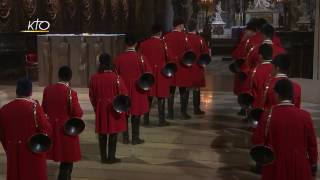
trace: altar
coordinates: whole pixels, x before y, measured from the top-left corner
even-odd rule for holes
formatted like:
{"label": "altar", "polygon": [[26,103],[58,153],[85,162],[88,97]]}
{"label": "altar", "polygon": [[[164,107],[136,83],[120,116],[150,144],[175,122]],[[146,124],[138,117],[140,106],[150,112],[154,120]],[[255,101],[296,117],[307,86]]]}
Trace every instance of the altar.
{"label": "altar", "polygon": [[77,87],[88,87],[88,83],[92,74],[97,73],[98,61],[99,55],[103,52],[109,53],[113,58],[122,51],[124,50],[124,34],[78,34],[80,35],[72,34],[46,34],[46,35],[37,35],[37,47],[39,66],[39,83],[41,87],[58,81],[58,71],[61,66],[66,65],[70,66],[73,71],[73,77],[71,83],[72,86]]}

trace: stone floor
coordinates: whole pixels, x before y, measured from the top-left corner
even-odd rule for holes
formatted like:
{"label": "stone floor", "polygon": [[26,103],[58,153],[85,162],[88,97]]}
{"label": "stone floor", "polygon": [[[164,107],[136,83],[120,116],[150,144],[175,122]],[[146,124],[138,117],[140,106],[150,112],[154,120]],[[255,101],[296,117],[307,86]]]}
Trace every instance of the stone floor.
{"label": "stone floor", "polygon": [[[214,66],[210,66],[208,69],[215,72],[207,75],[208,83],[207,91],[202,92],[201,105],[207,113],[203,116],[192,116],[192,120],[179,120],[179,97],[177,97],[175,106],[176,112],[176,120],[170,121],[172,125],[168,127],[157,127],[157,116],[156,107],[152,108],[151,115],[152,126],[147,128],[141,127],[142,137],[146,140],[145,144],[136,146],[128,145],[124,145],[119,141],[117,154],[124,162],[113,165],[103,165],[99,163],[99,155],[98,150],[97,137],[94,131],[94,114],[88,98],[88,89],[77,89],[81,105],[85,112],[84,118],[88,128],[80,135],[83,160],[75,165],[73,176],[72,180],[122,180],[126,179],[135,180],[142,180],[147,179],[158,180],[169,179],[177,180],[181,179],[186,180],[258,180],[259,176],[249,171],[253,164],[248,154],[250,146],[250,132],[247,130],[249,125],[241,121],[241,117],[236,115],[239,109],[236,103],[236,99],[230,91],[232,79],[226,70],[227,62],[216,61]],[[312,113],[314,121],[318,134],[320,134],[320,104],[303,103],[303,107]],[[0,86],[0,107],[15,96],[15,91],[13,86]],[[2,148],[0,148],[0,180],[5,179],[6,158]],[[50,161],[48,163],[48,175],[50,180],[54,180],[57,174],[58,164]],[[43,87],[39,87],[35,85],[33,97],[41,101]],[[188,111],[193,112],[191,104]]]}

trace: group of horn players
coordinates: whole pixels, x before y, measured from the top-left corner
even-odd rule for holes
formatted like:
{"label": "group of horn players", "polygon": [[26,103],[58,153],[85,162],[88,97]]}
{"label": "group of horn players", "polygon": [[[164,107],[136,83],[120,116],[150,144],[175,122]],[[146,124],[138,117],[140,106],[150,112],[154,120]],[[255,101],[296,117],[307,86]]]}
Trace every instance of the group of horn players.
{"label": "group of horn players", "polygon": [[[168,119],[174,119],[174,96],[176,87],[179,88],[181,103],[181,119],[190,119],[187,109],[189,94],[189,89],[193,89],[194,114],[203,116],[204,112],[200,108],[200,87],[205,86],[204,67],[211,62],[210,52],[206,41],[196,33],[197,22],[191,20],[188,24],[189,32],[185,31],[183,19],[177,18],[174,22],[174,29],[165,35],[160,25],[153,25],[151,37],[139,43],[133,35],[127,34],[125,38],[126,50],[113,60],[107,53],[100,54],[98,72],[91,77],[89,85],[89,97],[95,113],[95,131],[98,135],[101,163],[113,164],[122,161],[116,157],[117,135],[123,132],[123,143],[129,145],[128,118],[131,117],[132,134],[131,145],[143,144],[144,140],[140,138],[140,120],[143,115],[143,125],[148,126],[150,107],[155,96],[158,102],[159,126],[168,126],[165,115],[165,99],[168,98]],[[0,109],[0,139],[7,156],[7,180],[18,180],[22,179],[43,180],[48,179],[46,160],[49,159],[60,163],[57,180],[70,180],[73,169],[73,164],[81,160],[80,144],[78,135],[85,129],[85,124],[82,119],[83,111],[79,102],[77,92],[71,88],[72,70],[67,66],[61,66],[58,73],[59,82],[50,85],[44,89],[42,103],[32,99],[32,82],[26,78],[19,79],[16,88],[16,98]]]}
{"label": "group of horn players", "polygon": [[232,53],[233,61],[229,68],[234,74],[234,92],[238,97],[238,102],[241,108],[239,115],[245,116],[244,120],[250,124],[252,128],[252,142],[253,146],[250,152],[251,156],[256,163],[255,171],[262,173],[262,180],[282,180],[303,179],[308,180],[315,179],[317,168],[317,163],[318,157],[316,136],[311,117],[309,113],[301,109],[301,90],[300,85],[287,78],[291,62],[290,57],[285,51],[281,44],[281,42],[277,36],[274,28],[263,19],[252,18],[248,23],[239,43]]}

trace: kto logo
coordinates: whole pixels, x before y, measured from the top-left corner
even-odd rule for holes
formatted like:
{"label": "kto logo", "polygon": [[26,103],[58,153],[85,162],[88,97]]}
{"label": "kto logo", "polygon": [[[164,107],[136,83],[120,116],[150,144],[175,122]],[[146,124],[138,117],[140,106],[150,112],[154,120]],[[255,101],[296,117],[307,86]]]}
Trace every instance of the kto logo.
{"label": "kto logo", "polygon": [[28,28],[27,30],[21,31],[22,32],[49,32],[50,24],[48,21],[41,21],[38,19],[34,21],[29,21]]}

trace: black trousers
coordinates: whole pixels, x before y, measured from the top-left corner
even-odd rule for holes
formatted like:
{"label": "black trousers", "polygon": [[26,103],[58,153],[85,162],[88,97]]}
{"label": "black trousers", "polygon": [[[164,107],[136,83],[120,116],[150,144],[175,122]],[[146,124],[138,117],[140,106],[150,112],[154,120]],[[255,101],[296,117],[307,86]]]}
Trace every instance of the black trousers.
{"label": "black trousers", "polygon": [[61,162],[60,164],[59,171],[58,180],[71,180],[71,175],[73,168],[73,163],[65,162]]}
{"label": "black trousers", "polygon": [[[189,92],[188,88],[184,87],[179,87],[180,99],[181,109],[181,113],[187,113],[188,102],[189,98]],[[168,113],[170,118],[174,117],[173,116],[174,97],[176,89],[177,88],[173,86],[171,87],[170,88],[170,95],[168,99]],[[173,117],[170,117],[171,116]]]}

